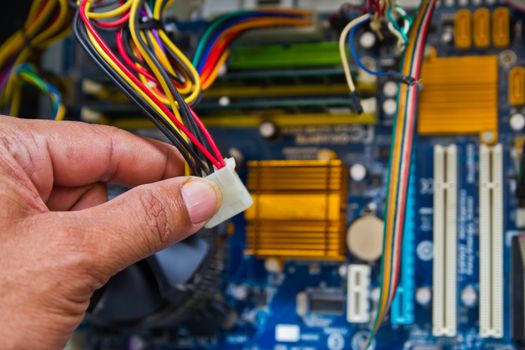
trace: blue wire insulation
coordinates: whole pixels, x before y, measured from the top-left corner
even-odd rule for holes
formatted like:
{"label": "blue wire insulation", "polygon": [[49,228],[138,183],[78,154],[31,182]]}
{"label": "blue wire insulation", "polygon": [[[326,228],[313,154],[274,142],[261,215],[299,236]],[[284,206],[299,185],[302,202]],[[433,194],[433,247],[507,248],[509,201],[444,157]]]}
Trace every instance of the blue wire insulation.
{"label": "blue wire insulation", "polygon": [[272,13],[267,13],[262,12],[258,13],[253,13],[242,16],[230,21],[220,30],[213,36],[199,61],[193,63],[198,63],[198,72],[201,73],[212,49],[216,42],[226,30],[235,25],[248,20],[255,18],[267,17],[280,18],[284,17],[287,18],[299,18],[300,16],[292,14]]}
{"label": "blue wire insulation", "polygon": [[372,70],[367,67],[363,64],[355,47],[355,35],[358,29],[364,25],[364,24],[369,22],[369,20],[366,20],[361,22],[354,26],[350,32],[348,42],[352,55],[357,65],[363,70],[369,74],[377,76],[387,76],[388,74],[387,72],[377,71]]}

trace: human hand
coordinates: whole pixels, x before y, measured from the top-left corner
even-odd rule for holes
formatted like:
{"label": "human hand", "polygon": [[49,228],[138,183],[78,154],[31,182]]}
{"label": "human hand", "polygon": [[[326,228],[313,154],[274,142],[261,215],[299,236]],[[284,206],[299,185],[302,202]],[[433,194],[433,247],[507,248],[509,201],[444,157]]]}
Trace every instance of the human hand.
{"label": "human hand", "polygon": [[[114,128],[70,122],[30,121],[0,116],[0,349],[61,349],[71,334],[83,318],[93,292],[106,283],[109,278],[127,266],[196,232],[216,211],[221,200],[220,193],[213,183],[199,178],[180,177],[184,171],[183,159],[175,148],[163,143],[138,137]],[[116,183],[136,187],[107,203],[106,183]]]}

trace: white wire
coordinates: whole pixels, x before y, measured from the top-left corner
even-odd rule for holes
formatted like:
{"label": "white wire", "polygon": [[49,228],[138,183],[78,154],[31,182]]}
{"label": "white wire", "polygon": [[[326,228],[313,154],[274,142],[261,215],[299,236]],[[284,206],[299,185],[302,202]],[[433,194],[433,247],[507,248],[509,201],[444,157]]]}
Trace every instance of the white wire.
{"label": "white wire", "polygon": [[339,49],[344,72],[349,89],[351,93],[356,92],[356,87],[353,81],[352,77],[346,48],[347,38],[352,28],[364,21],[368,20],[371,17],[368,13],[354,19],[347,24],[341,33],[339,40]]}

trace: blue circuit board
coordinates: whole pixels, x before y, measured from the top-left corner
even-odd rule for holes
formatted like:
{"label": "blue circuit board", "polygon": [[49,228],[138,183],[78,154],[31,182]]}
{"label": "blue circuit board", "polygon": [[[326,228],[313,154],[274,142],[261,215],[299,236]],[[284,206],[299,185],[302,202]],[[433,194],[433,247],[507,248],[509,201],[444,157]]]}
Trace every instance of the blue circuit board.
{"label": "blue circuit board", "polygon": [[[418,136],[416,142],[412,185],[414,212],[412,244],[406,243],[412,250],[404,251],[403,256],[413,264],[413,289],[409,295],[414,306],[414,320],[408,324],[386,320],[371,347],[377,349],[515,349],[511,337],[511,292],[510,287],[511,237],[520,233],[515,224],[516,197],[514,193],[516,170],[511,151],[518,134],[509,127],[509,117],[515,110],[507,103],[508,85],[508,68],[499,65],[499,141],[504,147],[504,287],[504,336],[500,339],[484,339],[479,336],[479,305],[464,305],[461,301],[461,292],[467,288],[479,290],[479,170],[479,136]],[[245,325],[221,335],[213,349],[360,349],[369,331],[370,324],[357,325],[348,323],[343,310],[340,315],[326,315],[312,314],[301,317],[296,314],[296,295],[307,288],[345,288],[346,279],[340,275],[340,263],[287,261],[281,275],[270,274],[265,271],[263,261],[244,255],[244,221],[240,218],[235,221],[236,233],[231,239],[230,252],[231,256],[226,291],[232,286],[244,285],[250,288],[266,291],[267,303],[258,308],[236,300],[230,294],[230,301],[242,316],[252,312]],[[348,126],[298,127],[284,129],[279,141],[269,142],[260,136],[256,129],[221,128],[212,131],[223,149],[234,147],[241,149],[247,160],[275,159],[314,159],[318,150],[324,148],[334,150],[342,161],[349,166],[358,163],[367,167],[370,177],[382,179],[379,184],[350,182],[348,209],[348,224],[373,207],[382,218],[388,160],[377,156],[390,147],[392,119],[382,114],[377,126],[352,125]],[[436,337],[432,335],[432,305],[419,305],[415,300],[415,289],[432,288],[432,209],[433,149],[436,144],[443,145],[455,144],[458,149],[458,180],[457,315],[457,337]],[[276,327],[283,324],[299,326],[301,339],[292,343],[276,341]],[[480,55],[479,51],[459,52],[454,47],[442,45],[438,36],[429,37],[429,42],[438,48],[438,56]],[[434,16],[435,25],[440,26],[440,18],[453,14],[458,8],[439,7]],[[517,55],[520,63],[524,62],[523,42],[514,42],[512,49]],[[377,287],[380,273],[379,264],[373,264],[372,269],[372,290]],[[501,50],[484,50],[482,55],[499,55]],[[357,262],[349,253],[347,263]]]}
{"label": "blue circuit board", "polygon": [[[409,201],[411,234],[406,234],[403,249],[403,262],[401,285],[404,300],[395,300],[393,307],[402,307],[395,303],[411,304],[412,311],[405,315],[398,313],[384,323],[371,345],[370,349],[408,349],[421,350],[454,349],[516,349],[511,332],[511,238],[523,232],[516,226],[516,167],[512,152],[517,137],[522,135],[509,127],[510,114],[522,111],[508,104],[508,74],[510,67],[499,64],[499,109],[498,142],[504,149],[503,169],[504,237],[503,263],[504,321],[504,335],[501,339],[481,338],[479,334],[479,303],[466,305],[462,301],[462,292],[469,289],[479,294],[479,135],[429,136],[416,135]],[[311,313],[301,316],[297,312],[297,294],[311,288],[340,290],[346,296],[346,279],[343,267],[349,264],[364,263],[347,251],[346,262],[331,262],[287,260],[281,273],[268,272],[263,259],[244,254],[246,222],[241,215],[233,220],[235,231],[228,239],[223,291],[226,299],[239,316],[236,325],[212,338],[179,335],[176,341],[155,342],[155,349],[225,349],[298,350],[321,349],[340,350],[344,349],[359,350],[370,331],[370,323],[352,324],[347,321],[345,309],[334,315]],[[257,128],[224,127],[210,129],[221,150],[226,152],[233,148],[241,150],[245,161],[255,160],[316,159],[319,149],[331,149],[349,167],[355,164],[363,164],[367,170],[367,178],[361,181],[350,181],[347,211],[347,226],[365,213],[372,211],[379,217],[383,217],[388,170],[388,157],[392,135],[392,117],[380,112],[376,125],[298,126],[281,128],[279,138],[271,141],[262,137]],[[453,337],[436,337],[432,335],[432,303],[423,304],[416,302],[416,291],[432,290],[433,248],[433,157],[434,145],[457,145],[458,163],[457,224],[457,335]],[[452,45],[442,44],[441,35],[444,18],[453,16],[459,7],[442,5],[436,9],[433,21],[434,30],[428,40],[440,56],[479,55],[501,55],[503,50],[459,51]],[[380,273],[380,263],[371,263],[371,316],[376,308]],[[291,341],[276,340],[276,328],[281,325],[294,326],[298,331],[298,338]],[[525,49],[522,38],[513,40],[511,47],[506,48],[515,54],[517,60],[512,66],[525,64]],[[248,169],[244,161],[238,168],[241,178],[246,179]],[[513,22],[525,19],[521,13],[512,11]],[[237,294],[239,287],[253,297],[239,298]],[[384,97],[379,89],[376,98],[380,107]]]}

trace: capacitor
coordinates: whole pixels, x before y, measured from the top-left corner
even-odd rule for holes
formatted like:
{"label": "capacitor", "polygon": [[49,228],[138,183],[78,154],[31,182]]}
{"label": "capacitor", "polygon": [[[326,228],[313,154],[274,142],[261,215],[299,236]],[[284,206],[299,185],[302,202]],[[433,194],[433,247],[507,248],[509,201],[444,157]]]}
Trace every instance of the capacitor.
{"label": "capacitor", "polygon": [[281,262],[278,259],[274,258],[269,258],[265,260],[264,265],[266,271],[270,273],[280,273],[283,271],[283,267]]}
{"label": "capacitor", "polygon": [[428,261],[432,260],[433,256],[433,244],[431,241],[425,240],[426,241],[421,241],[417,246],[416,250],[416,254],[420,260],[424,261]]}
{"label": "capacitor", "polygon": [[359,38],[359,43],[362,48],[366,49],[370,49],[375,45],[376,41],[376,37],[372,32],[368,31],[365,31]]}
{"label": "capacitor", "polygon": [[517,131],[521,131],[525,126],[525,117],[523,114],[519,113],[514,113],[516,114],[511,115],[509,122],[512,129],[512,130]]}
{"label": "capacitor", "polygon": [[237,166],[241,165],[244,161],[244,154],[237,148],[233,147],[228,149],[228,154],[229,156],[234,158],[235,161]]}
{"label": "capacitor", "polygon": [[417,303],[423,306],[426,306],[430,304],[432,296],[431,289],[428,287],[421,287],[416,290],[416,299]]}
{"label": "capacitor", "polygon": [[383,112],[387,115],[394,115],[396,112],[397,108],[397,104],[395,100],[393,99],[386,99],[383,103],[382,109],[383,107]]}
{"label": "capacitor", "polygon": [[326,161],[333,160],[337,159],[337,154],[335,151],[328,148],[322,148],[317,151],[317,159],[320,160]]}
{"label": "capacitor", "polygon": [[357,257],[365,261],[372,262],[377,261],[380,257],[382,253],[383,237],[383,233],[384,221],[371,214],[367,214],[355,220],[350,226],[347,232],[347,245],[350,252]]}
{"label": "capacitor", "polygon": [[383,93],[386,97],[390,97],[391,98],[396,96],[398,91],[398,85],[396,82],[392,81],[387,81],[383,86]]}
{"label": "capacitor", "polygon": [[352,165],[350,169],[350,175],[353,181],[363,181],[366,177],[367,173],[367,169],[366,168],[363,164],[357,163],[353,165]]}
{"label": "capacitor", "polygon": [[453,41],[454,37],[453,30],[450,30],[444,29],[441,35],[441,41],[445,44],[451,44]]}
{"label": "capacitor", "polygon": [[265,121],[260,124],[259,128],[259,132],[262,137],[266,139],[274,139],[277,137],[278,133],[278,128],[276,124],[270,121]]}
{"label": "capacitor", "polygon": [[229,97],[227,96],[223,96],[219,98],[218,102],[219,106],[224,107],[226,107],[230,105],[231,101]]}
{"label": "capacitor", "polygon": [[461,293],[461,299],[464,305],[468,307],[473,307],[477,305],[478,297],[478,295],[474,287],[469,285],[464,288]]}

